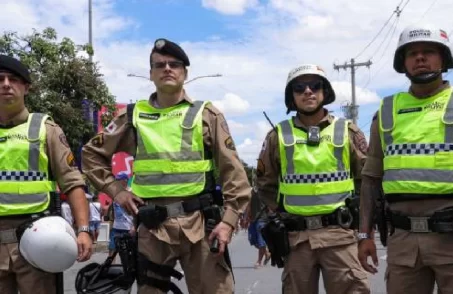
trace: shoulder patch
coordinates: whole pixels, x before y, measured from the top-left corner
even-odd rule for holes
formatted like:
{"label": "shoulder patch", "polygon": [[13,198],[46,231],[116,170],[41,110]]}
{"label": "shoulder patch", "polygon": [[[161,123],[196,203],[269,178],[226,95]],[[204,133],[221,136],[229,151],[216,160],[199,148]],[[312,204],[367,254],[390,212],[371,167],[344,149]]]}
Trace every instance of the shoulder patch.
{"label": "shoulder patch", "polygon": [[354,145],[361,153],[366,154],[367,154],[368,146],[368,144],[365,137],[363,133],[359,131],[360,132],[356,132],[353,137],[353,143]]}
{"label": "shoulder patch", "polygon": [[61,135],[60,133],[59,139],[60,141],[65,147],[70,148],[69,143],[68,145],[67,139],[64,133],[62,133]]}
{"label": "shoulder patch", "polygon": [[72,152],[67,156],[66,161],[67,159],[67,164],[72,167],[76,166],[75,158]]}
{"label": "shoulder patch", "polygon": [[236,151],[236,148],[233,140],[231,136],[230,136],[225,140],[225,144],[226,148],[230,149],[231,150]]}
{"label": "shoulder patch", "polygon": [[96,147],[100,147],[103,146],[104,142],[104,137],[103,139],[104,134],[102,133],[97,134],[95,137],[94,136],[91,140],[92,145]]}

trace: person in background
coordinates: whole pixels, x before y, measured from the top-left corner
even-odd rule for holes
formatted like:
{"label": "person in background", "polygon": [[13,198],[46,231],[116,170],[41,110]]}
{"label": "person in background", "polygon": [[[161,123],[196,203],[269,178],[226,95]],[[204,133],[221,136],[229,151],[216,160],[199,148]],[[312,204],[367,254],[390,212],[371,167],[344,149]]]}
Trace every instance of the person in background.
{"label": "person in background", "polygon": [[271,256],[261,232],[265,225],[268,216],[269,210],[263,203],[259,198],[256,189],[252,189],[252,197],[250,203],[247,208],[244,214],[245,223],[244,226],[248,226],[248,231],[249,241],[251,246],[255,246],[258,250],[258,258],[254,266],[255,269],[261,268],[261,267],[266,265],[270,260]]}
{"label": "person in background", "polygon": [[89,202],[90,213],[90,217],[89,226],[93,241],[93,244],[97,244],[97,239],[98,239],[101,220],[101,206],[99,202],[92,195],[87,193],[87,198]]}
{"label": "person in background", "polygon": [[[134,219],[133,216],[124,211],[124,210],[117,202],[112,202],[113,214],[113,222],[112,227],[110,231],[109,250],[109,256],[112,256],[116,249],[115,244],[115,238],[123,235],[124,234],[129,234],[134,235],[135,233]],[[127,175],[128,174],[120,173],[116,176],[116,180],[121,181],[126,187],[130,182]],[[125,188],[129,190],[129,185]]]}

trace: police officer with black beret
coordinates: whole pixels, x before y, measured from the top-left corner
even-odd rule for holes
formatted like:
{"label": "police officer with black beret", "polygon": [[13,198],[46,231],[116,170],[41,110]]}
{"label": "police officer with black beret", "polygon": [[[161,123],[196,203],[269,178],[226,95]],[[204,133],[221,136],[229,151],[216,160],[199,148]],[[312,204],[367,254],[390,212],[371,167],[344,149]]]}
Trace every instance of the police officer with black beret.
{"label": "police officer with black beret", "polygon": [[[98,135],[84,146],[82,168],[96,189],[108,194],[131,214],[139,214],[141,223],[138,229],[138,249],[141,268],[139,272],[139,293],[165,293],[169,290],[179,293],[170,277],[181,278],[173,269],[178,259],[184,271],[189,293],[234,293],[234,287],[232,271],[227,248],[240,214],[244,211],[251,197],[251,189],[223,114],[208,101],[194,101],[188,97],[183,87],[187,74],[187,68],[190,64],[189,58],[180,46],[166,39],[157,39],[150,55],[150,77],[157,89],[149,98],[130,105],[112,121],[106,131]],[[130,193],[113,176],[110,163],[112,155],[117,152],[125,152],[134,156],[133,176]],[[218,172],[223,194],[223,203],[216,202],[214,167]],[[218,241],[217,254],[210,251]]]}
{"label": "police officer with black beret", "polygon": [[[32,219],[32,215],[38,215],[51,209],[51,200],[54,195],[57,185],[62,193],[68,194],[68,201],[71,206],[77,228],[78,261],[86,261],[91,257],[92,242],[89,232],[88,205],[83,188],[86,184],[74,162],[74,158],[62,129],[48,115],[39,113],[29,113],[25,105],[24,98],[28,93],[32,80],[28,69],[21,61],[6,55],[0,55],[0,222],[0,293],[5,294],[36,294],[63,293],[62,284],[57,284],[56,275],[52,273],[39,269],[39,265],[29,263],[30,253],[26,257],[27,252],[19,252],[19,243],[15,232],[20,225]],[[59,259],[55,258],[51,261],[58,265]],[[41,244],[36,244],[37,248],[43,248]],[[53,252],[47,252],[51,257]]]}

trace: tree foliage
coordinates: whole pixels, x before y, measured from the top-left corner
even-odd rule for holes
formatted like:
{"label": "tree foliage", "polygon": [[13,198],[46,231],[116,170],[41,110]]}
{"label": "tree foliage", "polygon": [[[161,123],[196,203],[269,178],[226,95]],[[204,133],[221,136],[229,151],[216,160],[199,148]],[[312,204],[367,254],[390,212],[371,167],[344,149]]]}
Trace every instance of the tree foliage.
{"label": "tree foliage", "polygon": [[[59,42],[55,29],[47,28],[40,32],[35,30],[29,35],[21,36],[14,32],[4,32],[0,39],[0,54],[6,54],[18,58],[29,67],[33,82],[29,93],[25,98],[26,105],[30,112],[40,112],[50,114],[55,122],[61,126],[73,151],[78,151],[83,144],[94,135],[95,131],[93,127],[92,116],[88,114],[95,110],[99,110],[103,105],[108,108],[107,117],[103,117],[102,122],[109,121],[115,110],[115,99],[109,92],[97,65],[92,63],[85,55],[93,53],[91,45],[76,45],[70,38],[64,38]],[[79,152],[74,152],[78,160]],[[86,111],[87,106],[92,111]]]}

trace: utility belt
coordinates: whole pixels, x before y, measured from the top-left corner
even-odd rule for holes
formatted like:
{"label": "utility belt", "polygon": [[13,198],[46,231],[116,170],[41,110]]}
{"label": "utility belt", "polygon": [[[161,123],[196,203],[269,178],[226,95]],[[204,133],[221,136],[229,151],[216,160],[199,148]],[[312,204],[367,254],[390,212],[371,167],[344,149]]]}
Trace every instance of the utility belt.
{"label": "utility belt", "polygon": [[449,208],[439,211],[435,212],[432,216],[428,217],[417,217],[405,216],[394,212],[390,212],[390,222],[393,227],[412,232],[417,233],[428,233],[432,232],[439,233],[453,233],[453,208]]}
{"label": "utility belt", "polygon": [[279,215],[275,214],[269,216],[266,226],[262,230],[262,234],[271,254],[271,265],[280,268],[284,267],[285,261],[290,252],[289,237],[287,232],[311,230],[315,230],[334,225],[337,225],[345,229],[352,229],[353,217],[349,208],[345,206],[339,208],[331,214],[306,217],[301,216],[294,218],[283,218]]}
{"label": "utility belt", "polygon": [[330,214],[323,215],[309,216],[302,216],[294,218],[284,219],[283,221],[286,227],[288,232],[295,231],[315,230],[331,226],[339,226],[345,229],[350,229],[353,222],[353,217],[348,207],[340,207],[334,212]]}
{"label": "utility belt", "polygon": [[155,229],[169,218],[181,216],[195,211],[203,210],[212,206],[213,204],[213,198],[211,194],[204,194],[182,201],[166,205],[157,205],[149,203],[145,206],[139,207],[138,220],[139,222],[149,229]]}

